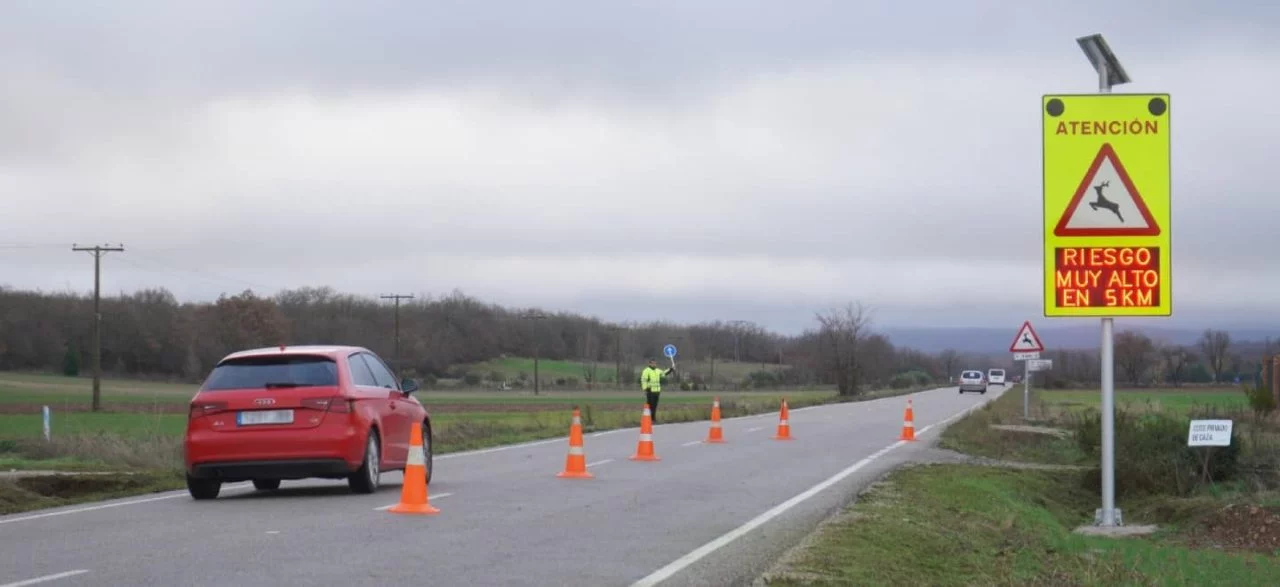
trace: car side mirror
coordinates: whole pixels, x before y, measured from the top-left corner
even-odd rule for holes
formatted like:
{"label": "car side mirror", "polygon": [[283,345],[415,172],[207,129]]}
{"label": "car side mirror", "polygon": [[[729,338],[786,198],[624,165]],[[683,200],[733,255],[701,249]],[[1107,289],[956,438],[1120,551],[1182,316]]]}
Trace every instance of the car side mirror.
{"label": "car side mirror", "polygon": [[406,377],[402,379],[401,386],[402,393],[409,394],[419,390],[419,385],[414,379]]}

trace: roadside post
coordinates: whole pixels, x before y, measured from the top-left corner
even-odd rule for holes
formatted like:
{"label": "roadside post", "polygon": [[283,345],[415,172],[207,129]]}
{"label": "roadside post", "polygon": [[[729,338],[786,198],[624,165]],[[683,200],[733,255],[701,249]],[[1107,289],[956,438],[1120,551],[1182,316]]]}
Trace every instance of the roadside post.
{"label": "roadside post", "polygon": [[1233,420],[1192,420],[1189,427],[1188,440],[1188,447],[1204,447],[1202,466],[1202,475],[1205,480],[1212,483],[1211,470],[1210,466],[1212,449],[1217,446],[1230,446],[1233,426]]}
{"label": "roadside post", "polygon": [[1039,359],[1040,354],[1044,349],[1043,344],[1031,325],[1030,321],[1024,321],[1009,348],[1015,361],[1023,361],[1024,367],[1024,375],[1023,379],[1024,387],[1024,403],[1023,417],[1024,421],[1029,420],[1029,401],[1030,361]]}
{"label": "roadside post", "polygon": [[51,411],[49,406],[45,405],[42,408],[42,419],[43,427],[42,425],[44,439],[47,441],[51,441]]}
{"label": "roadside post", "polygon": [[1102,36],[1096,33],[1076,40],[1098,74],[1098,94],[1045,94],[1042,98],[1044,316],[1049,317],[1096,317],[1101,319],[1101,508],[1095,511],[1096,526],[1122,526],[1121,511],[1115,507],[1114,434],[1114,317],[1167,317],[1172,315],[1170,193],[1170,94],[1111,94],[1111,87],[1132,81]]}

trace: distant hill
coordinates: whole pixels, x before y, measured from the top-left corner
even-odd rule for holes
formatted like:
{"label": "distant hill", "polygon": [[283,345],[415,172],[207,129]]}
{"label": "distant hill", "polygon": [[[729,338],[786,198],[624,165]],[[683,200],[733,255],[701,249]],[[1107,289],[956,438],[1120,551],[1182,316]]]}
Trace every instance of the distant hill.
{"label": "distant hill", "polygon": [[[1014,324],[1006,328],[887,328],[883,330],[895,345],[914,348],[927,353],[936,353],[949,348],[968,353],[985,354],[1006,353],[1019,325]],[[1047,349],[1094,349],[1099,346],[1100,324],[1096,322],[1069,326],[1038,326],[1033,319],[1033,325]],[[1117,332],[1129,329],[1141,331],[1156,341],[1168,344],[1195,345],[1203,333],[1203,329],[1184,329],[1129,325],[1118,322],[1116,326]],[[1269,337],[1273,340],[1280,340],[1280,329],[1247,328],[1243,329],[1227,329],[1235,343],[1260,342]]]}

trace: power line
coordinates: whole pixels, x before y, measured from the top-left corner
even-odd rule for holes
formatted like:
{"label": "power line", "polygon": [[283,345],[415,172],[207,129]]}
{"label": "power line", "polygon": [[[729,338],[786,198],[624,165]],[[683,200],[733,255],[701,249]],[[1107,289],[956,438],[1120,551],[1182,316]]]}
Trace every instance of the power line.
{"label": "power line", "polygon": [[125,250],[123,244],[115,246],[104,246],[82,247],[72,244],[72,252],[90,252],[94,258],[94,325],[93,329],[94,337],[92,400],[92,410],[96,412],[101,409],[100,393],[101,389],[101,323],[100,300],[100,277],[101,259],[107,252],[121,252]]}
{"label": "power line", "polygon": [[394,300],[395,311],[394,330],[394,359],[396,364],[397,376],[402,378],[402,362],[400,354],[400,315],[399,311],[401,299],[414,299],[415,296],[411,294],[389,294],[380,296],[381,299],[389,299]]}

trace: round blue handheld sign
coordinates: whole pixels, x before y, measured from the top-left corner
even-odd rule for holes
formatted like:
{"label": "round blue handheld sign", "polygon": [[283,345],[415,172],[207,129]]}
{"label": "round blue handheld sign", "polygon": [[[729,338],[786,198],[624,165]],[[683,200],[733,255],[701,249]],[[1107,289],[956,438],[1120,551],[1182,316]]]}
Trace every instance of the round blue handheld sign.
{"label": "round blue handheld sign", "polygon": [[673,358],[677,354],[677,350],[675,346],[671,344],[664,345],[663,351],[664,355],[669,358]]}

